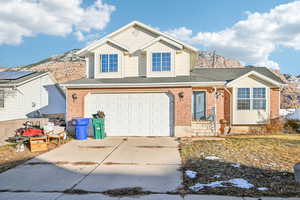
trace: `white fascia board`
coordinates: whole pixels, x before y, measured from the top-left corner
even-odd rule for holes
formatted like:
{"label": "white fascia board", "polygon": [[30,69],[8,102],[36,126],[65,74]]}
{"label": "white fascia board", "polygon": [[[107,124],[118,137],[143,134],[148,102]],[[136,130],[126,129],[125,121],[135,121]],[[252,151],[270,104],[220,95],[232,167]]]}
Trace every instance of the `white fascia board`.
{"label": "white fascia board", "polygon": [[233,80],[226,84],[229,87],[233,86],[232,85],[245,77],[252,75],[254,75],[273,84],[277,86],[281,86],[286,84],[283,84],[268,77],[262,74],[255,71],[251,71]]}
{"label": "white fascia board", "polygon": [[78,55],[83,55],[86,51],[87,53],[88,49],[92,48],[99,45],[99,43],[100,43],[104,40],[123,31],[132,26],[137,25],[158,35],[163,36],[177,43],[181,44],[191,50],[195,52],[196,52],[200,51],[196,48],[190,45],[176,39],[171,36],[161,32],[153,28],[138,21],[132,21],[132,22],[124,26],[109,34],[97,41],[93,42],[76,53]]}
{"label": "white fascia board", "polygon": [[129,51],[129,48],[128,47],[113,40],[108,38],[102,38],[101,40],[97,41],[97,43],[89,45],[86,47],[82,49],[75,53],[78,55],[82,55],[81,56],[86,54],[91,51],[106,43],[108,43],[108,42],[113,44],[123,49],[124,50]]}
{"label": "white fascia board", "polygon": [[124,26],[109,34],[105,36],[99,40],[97,40],[93,42],[79,51],[77,52],[76,53],[76,54],[81,55],[85,52],[89,50],[88,49],[92,48],[101,44],[101,42],[102,42],[112,36],[119,33],[128,28],[134,25],[135,23],[135,21],[132,22]]}
{"label": "white fascia board", "polygon": [[157,42],[162,41],[163,41],[179,49],[183,49],[183,45],[177,43],[173,41],[168,39],[161,36],[159,36],[159,37],[151,41],[145,45],[138,49],[143,50]]}
{"label": "white fascia board", "polygon": [[121,48],[126,51],[129,51],[129,48],[124,45],[121,44],[117,42],[110,39],[106,39],[104,40],[100,43],[97,45],[87,49],[87,51],[92,51],[102,45],[107,43],[111,43]]}
{"label": "white fascia board", "polygon": [[147,29],[157,34],[165,37],[176,42],[177,43],[182,44],[182,45],[187,47],[187,48],[192,50],[196,52],[198,51],[198,49],[190,45],[176,39],[169,35],[159,31],[149,26],[138,21],[134,21],[136,25],[143,27],[145,29]]}
{"label": "white fascia board", "polygon": [[142,87],[140,88],[147,87],[166,87],[185,86],[201,87],[206,86],[214,86],[218,85],[220,86],[224,86],[226,82],[174,82],[172,83],[140,83],[142,84],[134,83],[125,83],[105,84],[62,84],[63,87],[70,88],[118,88],[137,87]]}

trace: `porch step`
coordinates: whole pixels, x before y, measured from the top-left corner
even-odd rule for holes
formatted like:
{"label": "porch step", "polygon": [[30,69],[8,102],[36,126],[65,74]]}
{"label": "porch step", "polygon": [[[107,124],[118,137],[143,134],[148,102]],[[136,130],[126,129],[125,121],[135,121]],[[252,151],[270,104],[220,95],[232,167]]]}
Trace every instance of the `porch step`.
{"label": "porch step", "polygon": [[192,132],[194,136],[216,136],[213,125],[213,122],[209,121],[196,121],[192,122]]}
{"label": "porch step", "polygon": [[217,136],[217,134],[213,132],[200,132],[202,133],[198,132],[193,132],[193,136]]}

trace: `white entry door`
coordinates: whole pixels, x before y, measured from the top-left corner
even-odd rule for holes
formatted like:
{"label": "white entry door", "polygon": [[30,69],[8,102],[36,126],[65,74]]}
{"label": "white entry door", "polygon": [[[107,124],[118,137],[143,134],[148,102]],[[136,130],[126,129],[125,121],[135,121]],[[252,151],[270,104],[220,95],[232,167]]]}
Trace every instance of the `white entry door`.
{"label": "white entry door", "polygon": [[123,93],[119,94],[90,94],[85,97],[85,117],[90,117],[98,111],[104,111],[105,115],[105,129],[107,136],[171,136],[173,124],[172,123],[172,109],[170,96],[166,93]]}

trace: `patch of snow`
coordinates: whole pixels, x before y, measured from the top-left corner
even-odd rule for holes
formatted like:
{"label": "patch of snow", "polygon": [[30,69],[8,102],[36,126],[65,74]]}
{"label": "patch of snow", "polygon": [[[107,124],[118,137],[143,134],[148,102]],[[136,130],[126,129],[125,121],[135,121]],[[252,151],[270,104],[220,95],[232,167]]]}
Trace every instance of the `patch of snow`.
{"label": "patch of snow", "polygon": [[205,186],[213,188],[220,187],[224,187],[224,185],[221,185],[225,182],[223,181],[216,181],[209,184],[206,184]]}
{"label": "patch of snow", "polygon": [[296,109],[280,109],[280,113],[279,111],[280,115],[281,116],[285,117],[291,115],[295,113]]}
{"label": "patch of snow", "polygon": [[266,187],[260,187],[256,189],[260,191],[265,191],[270,190]]}
{"label": "patch of snow", "polygon": [[189,187],[190,190],[196,191],[196,192],[201,190],[205,187],[215,188],[218,187],[226,187],[226,186],[222,184],[226,183],[230,183],[234,186],[240,188],[246,189],[250,189],[250,188],[254,187],[254,185],[250,183],[246,180],[241,178],[235,178],[237,179],[233,179],[226,181],[218,181],[212,182],[208,184],[204,184],[198,183],[194,185]]}
{"label": "patch of snow", "polygon": [[237,168],[241,168],[241,165],[238,163],[234,164],[231,164],[231,166]]}
{"label": "patch of snow", "polygon": [[297,108],[294,113],[287,116],[288,118],[289,119],[300,120],[300,108]]}
{"label": "patch of snow", "polygon": [[220,158],[216,156],[208,156],[204,158],[207,160],[219,160]]}
{"label": "patch of snow", "polygon": [[191,179],[192,179],[196,178],[197,174],[197,172],[190,170],[186,170],[188,171],[185,171],[186,176]]}
{"label": "patch of snow", "polygon": [[199,191],[205,187],[209,187],[213,188],[220,187],[225,187],[225,186],[221,184],[225,182],[223,181],[216,181],[208,184],[204,184],[198,183],[194,185],[189,187],[189,189],[195,191]]}
{"label": "patch of snow", "polygon": [[215,175],[212,177],[216,178],[220,178],[222,176],[219,175]]}
{"label": "patch of snow", "polygon": [[254,185],[250,183],[246,180],[241,178],[236,178],[238,179],[232,179],[226,182],[233,184],[235,187],[247,189],[254,187]]}
{"label": "patch of snow", "polygon": [[189,189],[195,191],[199,191],[204,188],[204,185],[206,184],[202,184],[198,183],[194,185],[189,187]]}

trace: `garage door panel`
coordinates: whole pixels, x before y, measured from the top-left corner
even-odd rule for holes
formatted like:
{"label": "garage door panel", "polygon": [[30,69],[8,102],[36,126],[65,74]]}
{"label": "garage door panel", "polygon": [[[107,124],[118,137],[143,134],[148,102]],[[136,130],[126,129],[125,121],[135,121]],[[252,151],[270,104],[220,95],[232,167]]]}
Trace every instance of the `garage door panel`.
{"label": "garage door panel", "polygon": [[171,101],[169,96],[164,93],[125,93],[123,94],[90,94],[86,96],[85,103],[85,117],[90,117],[99,110],[104,111],[106,118],[105,123],[107,136],[170,136],[170,132],[172,124],[172,121],[170,117],[170,105]]}
{"label": "garage door panel", "polygon": [[[154,102],[162,102],[159,104],[152,104],[152,108],[153,112],[152,111],[152,116],[153,122],[152,120],[153,127],[157,127],[153,129],[152,130],[152,135],[154,136],[158,136],[162,134],[163,134],[164,131],[169,130],[170,130],[170,120],[169,113],[170,101],[168,96],[166,95],[160,96],[159,94],[155,94],[157,95],[154,95]],[[165,121],[165,123],[161,123],[161,120],[166,120]],[[160,112],[163,108],[164,112]],[[160,120],[156,120],[156,119],[160,119]]]}

